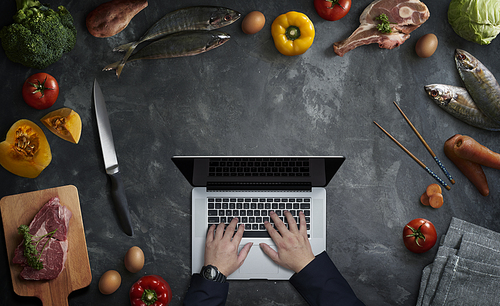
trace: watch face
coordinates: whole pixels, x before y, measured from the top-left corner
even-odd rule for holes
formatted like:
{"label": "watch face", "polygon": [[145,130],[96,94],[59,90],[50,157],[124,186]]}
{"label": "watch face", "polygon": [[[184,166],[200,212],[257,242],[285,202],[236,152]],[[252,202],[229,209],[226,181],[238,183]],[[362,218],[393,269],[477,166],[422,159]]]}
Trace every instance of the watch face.
{"label": "watch face", "polygon": [[211,280],[215,278],[216,276],[216,272],[212,267],[208,266],[204,271],[204,277],[207,279]]}

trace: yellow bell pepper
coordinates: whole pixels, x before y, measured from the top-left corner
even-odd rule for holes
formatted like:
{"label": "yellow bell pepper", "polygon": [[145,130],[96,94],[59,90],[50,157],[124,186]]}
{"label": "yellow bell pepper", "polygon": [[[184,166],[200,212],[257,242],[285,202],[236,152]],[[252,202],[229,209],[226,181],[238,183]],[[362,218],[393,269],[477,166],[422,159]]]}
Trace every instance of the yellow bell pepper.
{"label": "yellow bell pepper", "polygon": [[277,17],[272,24],[271,31],[275,45],[279,52],[285,55],[290,56],[298,55],[302,54],[308,50],[312,44],[315,36],[315,31],[313,23],[305,14],[299,12],[291,11]]}

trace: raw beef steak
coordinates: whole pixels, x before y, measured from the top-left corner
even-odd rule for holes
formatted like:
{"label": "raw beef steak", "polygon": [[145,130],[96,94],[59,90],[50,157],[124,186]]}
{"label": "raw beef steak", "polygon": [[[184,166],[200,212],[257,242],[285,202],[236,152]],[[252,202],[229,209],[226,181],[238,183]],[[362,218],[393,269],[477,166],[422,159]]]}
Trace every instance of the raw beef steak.
{"label": "raw beef steak", "polygon": [[49,200],[40,210],[29,225],[30,233],[35,241],[39,237],[56,230],[55,235],[45,237],[38,243],[37,250],[39,253],[46,243],[45,248],[42,253],[40,260],[43,264],[43,269],[39,270],[33,268],[27,265],[24,253],[24,241],[16,248],[13,263],[20,264],[24,267],[19,276],[26,280],[47,280],[54,279],[61,273],[64,268],[67,257],[68,245],[67,235],[68,231],[69,221],[72,215],[71,211],[64,206],[60,205],[59,198],[55,197]]}

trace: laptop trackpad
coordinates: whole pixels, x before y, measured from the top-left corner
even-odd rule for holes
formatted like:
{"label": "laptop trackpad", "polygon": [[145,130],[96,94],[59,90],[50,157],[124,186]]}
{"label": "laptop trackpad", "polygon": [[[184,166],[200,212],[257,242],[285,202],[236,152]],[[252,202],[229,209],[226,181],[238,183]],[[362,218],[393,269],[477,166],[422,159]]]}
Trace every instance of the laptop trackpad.
{"label": "laptop trackpad", "polygon": [[[259,245],[253,245],[244,263],[240,268],[240,273],[257,274],[265,275],[268,274],[275,274],[279,273],[279,266],[273,262],[271,258],[266,255],[262,250]],[[271,245],[272,248],[276,250],[275,246]]]}

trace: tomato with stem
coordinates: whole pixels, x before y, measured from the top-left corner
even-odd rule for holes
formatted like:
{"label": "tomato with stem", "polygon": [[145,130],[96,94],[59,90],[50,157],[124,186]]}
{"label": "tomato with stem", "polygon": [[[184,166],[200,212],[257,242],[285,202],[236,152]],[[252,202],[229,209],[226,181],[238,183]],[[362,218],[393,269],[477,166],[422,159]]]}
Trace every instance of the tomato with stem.
{"label": "tomato with stem", "polygon": [[403,237],[404,243],[407,249],[415,253],[422,253],[426,252],[432,248],[435,244],[437,239],[437,234],[434,225],[428,220],[422,218],[418,218],[409,222],[404,228],[403,233]]}
{"label": "tomato with stem", "polygon": [[333,21],[338,20],[342,18],[350,11],[351,5],[352,0],[314,0],[314,5],[316,10],[320,17],[326,20]]}
{"label": "tomato with stem", "polygon": [[55,102],[59,94],[59,87],[58,83],[54,77],[46,73],[36,73],[28,78],[25,82],[22,89],[22,95],[25,102],[30,106],[39,110],[46,109],[52,106]]}

